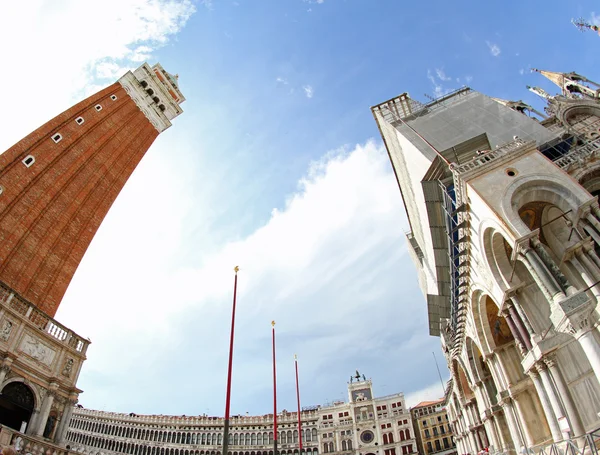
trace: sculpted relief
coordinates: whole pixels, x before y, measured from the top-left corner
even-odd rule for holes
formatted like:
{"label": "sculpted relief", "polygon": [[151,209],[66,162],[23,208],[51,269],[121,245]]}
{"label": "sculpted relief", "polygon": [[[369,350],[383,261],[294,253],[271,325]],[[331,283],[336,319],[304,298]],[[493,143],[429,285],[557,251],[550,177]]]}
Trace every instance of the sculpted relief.
{"label": "sculpted relief", "polygon": [[5,319],[2,323],[2,324],[0,328],[0,339],[3,341],[7,341],[9,338],[12,330],[13,324],[12,322],[7,319]]}
{"label": "sculpted relief", "polygon": [[51,365],[55,355],[55,351],[41,342],[37,339],[28,334],[26,334],[21,341],[20,350],[37,361],[46,365]]}

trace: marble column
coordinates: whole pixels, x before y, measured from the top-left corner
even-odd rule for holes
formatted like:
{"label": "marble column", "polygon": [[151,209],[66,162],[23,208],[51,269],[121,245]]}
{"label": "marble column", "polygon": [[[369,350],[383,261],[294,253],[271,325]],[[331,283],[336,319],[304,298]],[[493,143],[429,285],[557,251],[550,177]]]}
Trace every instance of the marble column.
{"label": "marble column", "polygon": [[532,349],[532,345],[529,334],[520,316],[512,304],[507,305],[508,313],[520,335],[520,337],[527,350]]}
{"label": "marble column", "polygon": [[519,453],[521,448],[525,446],[525,444],[522,438],[514,413],[513,404],[511,399],[507,397],[502,401],[501,405],[503,409],[506,419],[508,427],[513,443],[516,452]]}
{"label": "marble column", "polygon": [[565,417],[564,412],[555,388],[551,377],[547,367],[545,363],[541,362],[536,365],[536,368],[539,374],[551,405],[555,417],[558,421],[561,417]]}
{"label": "marble column", "polygon": [[525,327],[530,337],[535,334],[535,332],[521,305],[520,300],[516,295],[512,295],[510,299],[515,309],[519,315],[521,320]]}
{"label": "marble column", "polygon": [[[539,267],[535,268],[529,260],[528,260],[526,256],[522,256],[521,261],[525,266],[528,270],[530,274],[540,290],[547,300],[547,301],[552,303],[554,294],[553,292],[554,290],[558,291],[558,288],[550,289],[547,287],[544,279],[542,279],[542,276],[538,270]],[[545,270],[540,272],[545,273]]]}
{"label": "marble column", "polygon": [[583,257],[585,254],[579,251],[574,254],[570,261],[573,265],[585,283],[587,287],[591,290],[597,300],[600,300],[600,287],[597,285],[595,285],[595,281],[592,277],[588,270],[588,267],[586,267],[584,258]]}
{"label": "marble column", "polygon": [[534,238],[530,240],[535,251],[538,253],[538,257],[550,272],[552,276],[563,292],[570,295],[576,292],[576,291],[562,272],[559,267],[538,238]]}
{"label": "marble column", "polygon": [[585,429],[570,392],[563,375],[554,357],[550,357],[545,360],[562,401],[569,420],[571,431],[571,437],[577,437],[585,434]]}
{"label": "marble column", "polygon": [[499,450],[501,446],[498,439],[497,434],[496,434],[493,422],[491,418],[486,417],[484,420],[484,426],[489,437],[491,444],[490,444],[493,448],[495,450]]}
{"label": "marble column", "polygon": [[567,296],[554,276],[540,258],[536,251],[529,247],[521,247],[527,263],[529,263],[537,276],[537,280],[534,275],[534,280],[542,282],[544,287],[549,291],[550,295],[554,298],[558,296]]}
{"label": "marble column", "polygon": [[596,230],[593,227],[587,220],[582,220],[582,221],[581,225],[586,233],[590,235],[595,242],[596,244],[600,245],[600,236]]}
{"label": "marble column", "polygon": [[532,369],[529,374],[533,382],[542,406],[548,425],[549,425],[554,442],[562,441],[563,437],[561,432],[551,404],[539,374]]}
{"label": "marble column", "polygon": [[597,379],[600,383],[600,345],[598,341],[594,335],[594,329],[589,329],[589,328],[585,331],[581,332],[581,334],[576,334],[577,339],[585,353],[593,369]]}
{"label": "marble column", "polygon": [[474,454],[480,451],[481,449],[478,444],[477,440],[474,434],[475,429],[471,430],[467,430],[469,439]]}
{"label": "marble column", "polygon": [[74,409],[74,405],[76,404],[77,400],[69,400],[66,404],[61,419],[59,426],[56,432],[55,441],[58,444],[62,444],[64,440],[69,427],[69,423]]}
{"label": "marble column", "polygon": [[44,431],[49,414],[54,400],[55,394],[54,390],[48,390],[47,392],[40,410],[40,413],[38,417],[37,427],[35,431],[35,436],[42,436]]}
{"label": "marble column", "polygon": [[600,223],[598,220],[598,213],[594,210],[594,215],[590,214],[588,214],[586,218],[585,218],[597,232],[600,232]]}
{"label": "marble column", "polygon": [[524,341],[521,337],[521,335],[518,330],[515,323],[510,315],[507,310],[502,311],[502,315],[507,323],[509,327],[511,333],[519,345],[524,345]]}
{"label": "marble column", "polygon": [[521,430],[521,433],[524,439],[525,445],[529,446],[533,446],[535,439],[532,434],[530,426],[525,412],[530,409],[527,407],[528,403],[525,403],[525,397],[528,397],[528,392],[526,391],[514,396],[513,401],[514,407],[513,407],[516,418],[516,423],[517,427]]}
{"label": "marble column", "polygon": [[32,413],[26,429],[25,434],[30,435],[36,435],[36,430],[40,415],[40,408],[36,408]]}
{"label": "marble column", "polygon": [[498,352],[494,352],[493,357],[495,361],[495,364],[498,369],[498,371],[504,383],[504,387],[505,389],[509,388],[512,384],[511,379],[507,372],[502,360]]}

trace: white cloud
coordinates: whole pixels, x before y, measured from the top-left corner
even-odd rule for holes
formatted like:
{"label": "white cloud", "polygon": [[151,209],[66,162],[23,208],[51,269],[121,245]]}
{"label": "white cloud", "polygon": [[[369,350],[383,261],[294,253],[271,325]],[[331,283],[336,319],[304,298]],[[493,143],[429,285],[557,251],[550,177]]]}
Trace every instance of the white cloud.
{"label": "white cloud", "polygon": [[1,73],[0,82],[5,86],[14,86],[17,73],[19,87],[38,87],[42,79],[45,87],[51,87],[52,96],[46,97],[43,103],[36,103],[35,109],[24,102],[18,90],[7,90],[2,100],[12,108],[0,113],[0,119],[5,130],[0,141],[0,151],[5,149],[50,118],[102,85],[112,83],[119,72],[136,66],[154,50],[166,44],[170,38],[182,28],[195,9],[191,0],[107,0],[95,2],[56,2],[38,0],[31,2],[12,2],[0,16],[0,42],[18,42],[19,46],[4,46],[2,56],[3,64],[13,70]]}
{"label": "white cloud", "polygon": [[524,75],[525,73],[525,69],[521,68],[520,70],[519,68],[519,73],[520,75]]}
{"label": "white cloud", "polygon": [[501,51],[500,47],[497,44],[486,41],[486,43],[489,49],[492,56],[497,57],[499,54],[500,56]]}
{"label": "white cloud", "polygon": [[277,83],[280,83],[284,85],[288,85],[289,84],[288,80],[282,77],[277,77],[276,80]]}
{"label": "white cloud", "polygon": [[436,68],[435,71],[438,78],[442,81],[448,81],[452,80],[452,78],[447,76],[446,75],[444,71],[442,69]]}
{"label": "white cloud", "polygon": [[[209,407],[215,415],[221,414],[222,388],[230,314],[234,265],[240,265],[234,384],[235,412],[267,413],[269,391],[269,321],[277,320],[279,354],[283,369],[295,351],[300,355],[302,376],[312,381],[303,394],[307,403],[320,403],[344,390],[347,370],[363,369],[376,380],[387,373],[388,364],[401,364],[409,371],[423,371],[422,359],[409,353],[419,350],[432,351],[440,342],[426,335],[426,309],[418,292],[412,263],[407,265],[403,234],[406,222],[386,152],[381,145],[371,142],[351,149],[339,149],[312,164],[284,206],[274,209],[264,224],[242,238],[222,244],[211,253],[195,252],[195,263],[186,265],[176,258],[194,246],[185,235],[188,216],[198,208],[169,153],[144,160],[115,203],[87,253],[59,311],[58,319],[93,340],[79,384],[86,392],[80,399],[85,406],[125,411],[188,414]],[[155,374],[157,370],[186,372],[178,376],[179,386],[160,402],[146,398],[166,386],[167,376]],[[284,393],[294,382],[285,373],[281,379],[282,406],[292,406],[291,394]],[[402,384],[388,384],[388,392],[419,387],[404,377]],[[183,397],[190,389],[207,391],[198,398],[202,406]],[[161,192],[153,191],[160,180]],[[417,298],[405,298],[408,292]]]}
{"label": "white cloud", "polygon": [[600,26],[600,15],[596,15],[596,13],[592,11],[590,21],[592,25],[596,25]]}
{"label": "white cloud", "polygon": [[307,98],[312,98],[314,94],[314,92],[312,86],[308,85],[304,85],[303,88],[305,94]]}
{"label": "white cloud", "polygon": [[472,83],[473,77],[469,75],[468,74],[465,78],[466,83],[469,84],[471,81]]}
{"label": "white cloud", "polygon": [[432,401],[440,399],[444,397],[445,390],[442,388],[442,384],[438,381],[433,383],[422,389],[406,394],[405,397],[406,406],[410,408],[422,401]]}
{"label": "white cloud", "polygon": [[452,89],[444,87],[443,83],[452,79],[447,77],[442,70],[436,69],[436,75],[433,74],[431,70],[427,70],[427,77],[432,84],[434,90],[433,95],[436,99],[450,92]]}

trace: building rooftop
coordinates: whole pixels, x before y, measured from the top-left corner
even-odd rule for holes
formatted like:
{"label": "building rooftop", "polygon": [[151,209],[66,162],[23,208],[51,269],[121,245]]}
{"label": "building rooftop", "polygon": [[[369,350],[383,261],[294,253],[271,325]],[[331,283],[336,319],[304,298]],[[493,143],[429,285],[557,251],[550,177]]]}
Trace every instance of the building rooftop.
{"label": "building rooftop", "polygon": [[437,404],[441,404],[444,402],[444,398],[442,398],[437,400],[431,401],[423,401],[412,407],[411,410],[414,409],[422,407],[431,406]]}

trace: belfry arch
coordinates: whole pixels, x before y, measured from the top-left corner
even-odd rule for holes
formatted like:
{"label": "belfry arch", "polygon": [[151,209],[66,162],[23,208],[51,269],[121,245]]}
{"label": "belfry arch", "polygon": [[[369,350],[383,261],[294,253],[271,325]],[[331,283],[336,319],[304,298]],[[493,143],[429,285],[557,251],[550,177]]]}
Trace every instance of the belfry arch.
{"label": "belfry arch", "polygon": [[5,385],[0,394],[0,423],[14,429],[19,430],[23,422],[29,423],[35,406],[35,396],[32,390],[22,382],[15,381]]}

